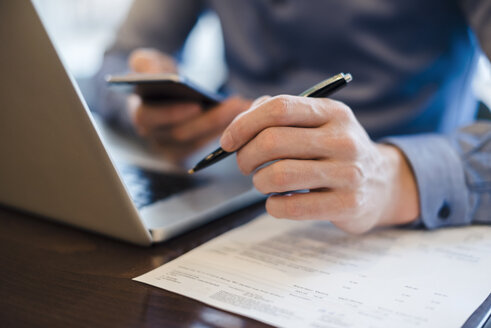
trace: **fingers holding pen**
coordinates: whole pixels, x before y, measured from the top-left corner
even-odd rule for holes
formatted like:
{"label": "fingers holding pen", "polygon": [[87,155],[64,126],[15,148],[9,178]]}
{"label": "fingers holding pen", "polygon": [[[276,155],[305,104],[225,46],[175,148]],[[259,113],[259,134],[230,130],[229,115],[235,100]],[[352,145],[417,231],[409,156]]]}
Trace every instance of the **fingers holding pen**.
{"label": "fingers holding pen", "polygon": [[299,220],[328,220],[333,222],[337,222],[345,220],[349,218],[354,214],[346,209],[355,209],[355,204],[357,200],[352,193],[344,193],[340,191],[323,190],[315,192],[291,194],[292,195],[280,195],[270,196],[267,201],[266,206],[268,213],[277,218],[285,218]]}
{"label": "fingers holding pen", "polygon": [[317,220],[330,221],[339,228],[349,233],[358,234],[364,233],[377,225],[377,220],[369,216],[363,204],[367,201],[363,194],[351,191],[339,190],[321,190],[307,193],[300,193],[288,195],[279,195],[271,196],[267,199],[266,206],[268,213],[274,217],[279,218],[299,220]]}
{"label": "fingers holding pen", "polygon": [[[411,190],[415,190],[415,182],[405,168],[401,179],[401,155],[390,147],[374,143],[358,121],[349,107],[339,102],[327,99],[287,96],[279,96],[272,98],[264,98],[256,100],[250,109],[237,116],[227,128],[221,138],[221,145],[224,150],[230,152],[237,151],[237,161],[242,172],[248,174],[257,170],[253,177],[254,186],[261,192],[266,194],[305,190],[310,192],[270,195],[266,204],[267,211],[274,217],[301,220],[328,220],[343,230],[352,233],[363,233],[377,225],[406,223],[416,218],[418,214],[417,202],[411,202],[410,211],[405,210],[398,199],[398,190],[406,190],[397,187],[409,180],[412,185]],[[402,216],[398,214],[400,208],[405,212]]]}
{"label": "fingers holding pen", "polygon": [[237,151],[237,163],[242,173],[249,174],[261,166],[269,162],[277,160],[293,159],[314,160],[334,159],[338,161],[345,161],[355,159],[358,153],[359,145],[355,142],[355,137],[351,136],[349,131],[345,131],[343,126],[328,123],[320,127],[316,128],[280,127],[270,127],[265,129],[260,132],[250,141]]}
{"label": "fingers holding pen", "polygon": [[224,132],[220,141],[223,149],[227,151],[235,151],[241,147],[263,130],[269,127],[289,126],[300,127],[317,127],[326,123],[335,116],[338,119],[348,118],[352,114],[349,108],[343,104],[330,99],[319,99],[282,95],[266,99],[260,99],[254,103],[251,108],[234,119]]}
{"label": "fingers holding pen", "polygon": [[251,173],[260,166],[268,162],[276,160],[292,158],[303,159],[309,159],[317,157],[317,149],[314,136],[316,132],[305,129],[289,127],[271,127],[263,130],[254,138],[237,152],[237,161],[239,169],[246,175]]}
{"label": "fingers holding pen", "polygon": [[343,230],[354,233],[363,233],[382,221],[392,195],[386,183],[392,174],[385,159],[381,157],[378,149],[358,122],[350,108],[343,104],[329,99],[282,96],[256,102],[249,110],[241,114],[230,124],[221,140],[222,146],[226,151],[237,150],[237,161],[242,172],[248,174],[254,171],[253,182],[257,190],[265,194],[278,193],[300,190],[309,190],[305,193],[291,193],[287,195],[270,195],[266,204],[267,211],[275,217],[302,220],[306,219],[327,220],[332,222]]}
{"label": "fingers holding pen", "polygon": [[326,160],[299,160],[289,159],[275,162],[270,165],[260,169],[253,175],[253,181],[255,188],[263,194],[278,193],[299,190],[332,190],[336,189],[351,190],[355,189],[363,182],[363,176],[359,167],[355,164],[350,163]]}

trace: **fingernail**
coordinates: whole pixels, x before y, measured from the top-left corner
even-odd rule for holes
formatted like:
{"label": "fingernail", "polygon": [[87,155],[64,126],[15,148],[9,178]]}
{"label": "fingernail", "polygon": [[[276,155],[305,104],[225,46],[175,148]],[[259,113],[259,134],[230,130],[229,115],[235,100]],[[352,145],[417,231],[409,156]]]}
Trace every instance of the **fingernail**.
{"label": "fingernail", "polygon": [[220,140],[221,147],[225,150],[228,151],[232,150],[234,145],[232,137],[230,131],[227,129],[223,134]]}

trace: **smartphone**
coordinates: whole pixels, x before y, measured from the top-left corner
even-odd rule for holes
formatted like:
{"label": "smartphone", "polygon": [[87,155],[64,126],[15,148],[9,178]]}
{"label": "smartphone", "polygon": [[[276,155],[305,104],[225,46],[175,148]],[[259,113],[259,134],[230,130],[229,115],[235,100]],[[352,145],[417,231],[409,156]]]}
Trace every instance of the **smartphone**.
{"label": "smartphone", "polygon": [[185,78],[177,74],[171,74],[166,73],[162,74],[142,74],[112,75],[106,77],[106,81],[110,84],[116,86],[122,86],[124,91],[129,92],[133,92],[142,97],[143,101],[148,102],[172,102],[187,101],[200,103],[205,109],[215,106],[224,100],[224,97],[218,94],[207,91]]}

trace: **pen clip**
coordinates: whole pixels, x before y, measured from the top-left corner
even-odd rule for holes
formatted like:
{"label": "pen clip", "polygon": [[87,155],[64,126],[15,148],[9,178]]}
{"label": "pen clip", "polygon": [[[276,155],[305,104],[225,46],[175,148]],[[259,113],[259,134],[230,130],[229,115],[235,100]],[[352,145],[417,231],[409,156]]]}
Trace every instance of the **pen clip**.
{"label": "pen clip", "polygon": [[298,95],[304,97],[326,97],[340,85],[344,85],[348,83],[352,80],[352,75],[348,73],[347,74],[343,73],[338,74],[320,82]]}

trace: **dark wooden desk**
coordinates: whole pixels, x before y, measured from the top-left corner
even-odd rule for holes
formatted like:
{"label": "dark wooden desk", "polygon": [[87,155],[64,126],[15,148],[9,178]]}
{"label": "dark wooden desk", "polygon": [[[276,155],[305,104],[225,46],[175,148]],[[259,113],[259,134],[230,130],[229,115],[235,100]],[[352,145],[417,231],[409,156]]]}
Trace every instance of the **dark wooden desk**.
{"label": "dark wooden desk", "polygon": [[219,310],[182,296],[130,280],[169,261],[216,236],[248,221],[264,211],[265,206],[261,203],[219,219],[171,240],[148,248],[144,248],[117,241],[0,207],[0,327],[7,327],[203,327],[266,327],[266,325],[251,319]]}
{"label": "dark wooden desk", "polygon": [[[185,297],[130,280],[163,264],[220,234],[249,221],[264,211],[265,206],[261,203],[219,219],[171,240],[148,248],[138,247],[41,219],[5,208],[0,208],[0,327],[231,327],[268,327],[266,325],[251,319],[216,309]],[[486,328],[491,328],[491,321],[487,321]],[[490,295],[486,308],[491,304]]]}

